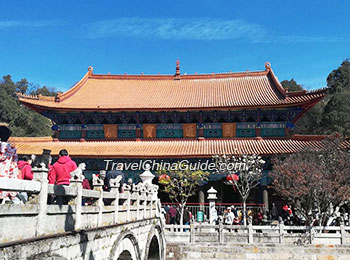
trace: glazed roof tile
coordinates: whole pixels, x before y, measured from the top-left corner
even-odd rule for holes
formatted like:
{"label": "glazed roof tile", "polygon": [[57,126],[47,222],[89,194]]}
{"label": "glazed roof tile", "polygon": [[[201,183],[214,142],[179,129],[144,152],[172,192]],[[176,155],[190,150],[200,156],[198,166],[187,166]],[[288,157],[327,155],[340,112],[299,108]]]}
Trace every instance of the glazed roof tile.
{"label": "glazed roof tile", "polygon": [[[59,141],[51,139],[35,138],[30,137],[26,138],[11,138],[10,142],[15,145],[19,154],[41,154],[43,149],[50,149],[52,155],[57,155],[61,149],[67,149],[72,157],[99,158],[207,158],[217,154],[231,154],[235,155],[246,154],[258,154],[262,155],[285,154],[297,152],[308,147],[313,148],[321,148],[323,136],[295,136],[289,139],[265,139],[261,138],[243,139],[215,139],[193,140],[150,140],[128,141]],[[350,148],[350,142],[346,145]]]}
{"label": "glazed roof tile", "polygon": [[236,73],[207,74],[199,75],[127,75],[99,75],[93,74],[92,69],[71,89],[55,98],[51,97],[19,95],[19,100],[28,106],[40,109],[66,110],[81,111],[85,110],[94,111],[102,111],[161,110],[228,109],[258,107],[292,106],[309,102],[315,103],[325,96],[325,91],[321,90],[309,93],[303,91],[295,93],[288,93],[281,85],[268,64],[265,71]]}

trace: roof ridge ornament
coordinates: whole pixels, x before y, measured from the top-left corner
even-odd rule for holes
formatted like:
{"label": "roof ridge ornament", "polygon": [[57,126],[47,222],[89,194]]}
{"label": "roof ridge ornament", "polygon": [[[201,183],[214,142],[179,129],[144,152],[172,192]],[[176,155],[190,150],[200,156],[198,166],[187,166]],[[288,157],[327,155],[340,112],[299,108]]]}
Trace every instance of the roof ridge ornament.
{"label": "roof ridge ornament", "polygon": [[93,67],[91,66],[89,66],[88,69],[89,74],[93,74]]}
{"label": "roof ridge ornament", "polygon": [[180,78],[180,64],[179,57],[176,62],[176,68],[175,79],[179,80]]}
{"label": "roof ridge ornament", "polygon": [[59,102],[62,100],[60,100],[62,96],[62,94],[63,93],[60,92],[56,93],[55,98],[55,102]]}
{"label": "roof ridge ornament", "polygon": [[265,64],[265,68],[266,70],[270,70],[271,68],[271,63],[270,62],[266,62]]}

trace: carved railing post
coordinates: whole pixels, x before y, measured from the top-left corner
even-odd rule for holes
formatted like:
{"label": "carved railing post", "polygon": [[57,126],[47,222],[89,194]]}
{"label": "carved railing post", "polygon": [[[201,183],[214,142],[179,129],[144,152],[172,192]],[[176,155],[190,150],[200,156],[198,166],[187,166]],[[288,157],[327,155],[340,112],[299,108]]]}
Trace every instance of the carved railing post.
{"label": "carved railing post", "polygon": [[148,201],[147,203],[148,198],[147,193],[147,187],[143,184],[145,183],[140,183],[141,187],[140,192],[143,199],[143,219],[147,218],[147,207]]}
{"label": "carved railing post", "polygon": [[342,246],[343,245],[345,244],[346,234],[345,228],[344,225],[344,220],[345,219],[341,218],[340,225],[341,241]]}
{"label": "carved railing post", "polygon": [[190,243],[193,244],[195,243],[195,230],[194,223],[190,223]]}
{"label": "carved railing post", "polygon": [[122,178],[121,174],[120,176],[119,174],[115,179],[111,179],[110,182],[111,192],[115,192],[116,194],[116,199],[112,202],[112,206],[113,204],[115,208],[114,217],[114,222],[115,224],[118,223],[119,215],[119,194],[120,182]]}
{"label": "carved railing post", "polygon": [[124,184],[123,187],[124,192],[127,193],[127,198],[125,202],[125,203],[127,207],[126,222],[129,222],[130,220],[130,215],[131,193],[131,186],[127,184]]}
{"label": "carved railing post", "polygon": [[135,202],[136,202],[136,220],[139,220],[140,218],[140,201],[139,186],[135,184],[132,184],[132,193],[137,195],[137,198]]}
{"label": "carved railing post", "polygon": [[283,220],[280,220],[279,223],[279,243],[282,244],[284,239],[284,224]]}
{"label": "carved railing post", "polygon": [[71,172],[71,178],[70,180],[71,186],[76,187],[77,191],[77,194],[74,200],[75,208],[75,220],[74,229],[77,230],[81,229],[81,225],[82,205],[82,185],[83,181],[85,178],[83,174],[83,169],[84,171],[86,166],[85,163],[80,163],[79,166],[75,171]]}
{"label": "carved railing post", "polygon": [[[156,212],[155,216],[158,217],[160,217],[162,213],[161,212],[161,206],[159,210],[158,209],[156,205],[158,200],[160,204],[160,200],[158,198],[158,194],[159,186],[155,185],[153,185],[152,200],[153,203],[155,204]],[[153,208],[153,205],[152,206]]]}
{"label": "carved railing post", "polygon": [[98,221],[97,226],[101,226],[102,224],[103,206],[104,205],[103,200],[103,193],[104,179],[106,175],[106,172],[101,170],[99,175],[93,174],[93,189],[97,191],[100,191],[100,196],[96,204],[99,208]]}
{"label": "carved railing post", "polygon": [[40,169],[36,167],[32,169],[33,175],[34,173],[33,180],[42,182],[41,183],[41,188],[40,192],[37,197],[38,202],[39,206],[39,212],[37,217],[36,228],[36,236],[46,235],[45,224],[45,220],[47,212],[48,189],[48,169],[45,168],[45,165],[42,165]]}
{"label": "carved railing post", "polygon": [[248,231],[248,242],[249,244],[254,243],[253,240],[253,229],[252,222],[251,218],[249,218]]}
{"label": "carved railing post", "polygon": [[224,233],[223,224],[221,221],[219,224],[219,243],[224,243]]}

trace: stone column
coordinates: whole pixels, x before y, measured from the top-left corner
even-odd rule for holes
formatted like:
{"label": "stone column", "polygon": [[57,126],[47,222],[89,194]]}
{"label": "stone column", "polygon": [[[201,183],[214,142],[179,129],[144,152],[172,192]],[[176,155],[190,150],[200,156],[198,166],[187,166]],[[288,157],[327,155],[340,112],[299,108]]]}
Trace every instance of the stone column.
{"label": "stone column", "polygon": [[208,198],[207,198],[209,202],[209,223],[214,225],[217,218],[217,212],[215,208],[215,202],[217,198],[216,193],[217,195],[217,191],[212,187],[207,191],[208,195]]}
{"label": "stone column", "polygon": [[116,199],[112,202],[112,206],[113,204],[115,208],[114,219],[114,223],[116,224],[118,223],[119,215],[119,192],[120,182],[122,178],[121,174],[120,176],[119,174],[115,179],[111,179],[110,182],[111,192],[117,193],[116,194]]}
{"label": "stone column", "polygon": [[203,188],[205,187],[201,186],[200,185],[198,195],[200,206],[200,210],[204,212],[204,210],[205,196]]}
{"label": "stone column", "polygon": [[103,206],[104,205],[103,200],[103,193],[104,179],[106,175],[106,171],[100,171],[100,173],[99,175],[93,174],[93,189],[97,191],[100,191],[100,196],[96,203],[95,204],[99,207],[99,211],[97,227],[102,225]]}
{"label": "stone column", "polygon": [[132,184],[132,194],[137,194],[137,198],[135,202],[136,204],[136,218],[134,219],[139,220],[140,218],[140,205],[141,207],[140,191],[139,186],[135,184]]}
{"label": "stone column", "polygon": [[71,172],[71,178],[70,180],[71,186],[76,187],[77,191],[77,194],[74,200],[75,208],[75,220],[74,229],[77,230],[81,229],[81,224],[82,204],[82,185],[83,181],[85,178],[83,174],[83,170],[85,170],[85,163],[81,163],[83,164],[79,164],[79,166],[75,171]]}
{"label": "stone column", "polygon": [[126,204],[127,209],[126,218],[126,222],[130,222],[130,215],[131,193],[131,186],[127,184],[124,183],[123,186],[124,193],[128,194],[127,195],[127,198],[125,202],[124,201],[124,205]]}
{"label": "stone column", "polygon": [[45,224],[45,220],[47,212],[48,189],[48,168],[47,170],[43,164],[41,168],[36,167],[32,169],[33,174],[33,180],[42,182],[41,183],[41,188],[40,193],[39,193],[37,198],[39,206],[39,213],[37,217],[36,228],[36,236],[46,235]]}
{"label": "stone column", "polygon": [[269,210],[269,206],[268,193],[266,185],[264,188],[263,186],[262,196],[263,194],[263,203],[265,208],[265,212],[268,212]]}

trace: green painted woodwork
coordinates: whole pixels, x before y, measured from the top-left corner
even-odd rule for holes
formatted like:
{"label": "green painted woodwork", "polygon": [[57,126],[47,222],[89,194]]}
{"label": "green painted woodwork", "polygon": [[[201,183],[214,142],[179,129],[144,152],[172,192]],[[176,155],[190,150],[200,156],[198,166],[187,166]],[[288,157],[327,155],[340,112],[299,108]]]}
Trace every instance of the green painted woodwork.
{"label": "green painted woodwork", "polygon": [[239,137],[256,137],[256,133],[255,129],[237,129],[236,132],[236,136]]}
{"label": "green painted woodwork", "polygon": [[104,131],[102,130],[87,130],[86,133],[86,138],[89,139],[104,139]]}
{"label": "green painted woodwork", "polygon": [[158,124],[157,126],[156,133],[156,137],[159,138],[183,138],[183,129],[181,124]]}
{"label": "green painted woodwork", "polygon": [[[129,124],[126,124],[122,125],[118,125],[118,138],[136,138],[136,125]],[[142,135],[142,130],[141,133]]]}
{"label": "green painted woodwork", "polygon": [[222,137],[222,125],[219,123],[205,123],[207,124],[203,124],[203,133],[205,138],[218,138]]}
{"label": "green painted woodwork", "polygon": [[104,139],[104,132],[103,125],[101,124],[88,124],[90,125],[86,125],[86,139]]}
{"label": "green painted woodwork", "polygon": [[285,135],[285,124],[283,123],[274,123],[268,122],[266,123],[261,123],[261,136],[264,137],[284,137]]}
{"label": "green painted woodwork", "polygon": [[261,129],[261,136],[264,137],[284,137],[285,135],[285,129],[283,128],[263,128],[265,129]]}
{"label": "green painted woodwork", "polygon": [[236,132],[236,137],[256,137],[256,128],[255,130],[256,124],[254,123],[237,123]]}
{"label": "green painted woodwork", "polygon": [[78,139],[82,138],[82,131],[80,130],[61,130],[60,133],[59,138],[62,139]]}

